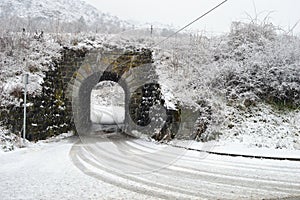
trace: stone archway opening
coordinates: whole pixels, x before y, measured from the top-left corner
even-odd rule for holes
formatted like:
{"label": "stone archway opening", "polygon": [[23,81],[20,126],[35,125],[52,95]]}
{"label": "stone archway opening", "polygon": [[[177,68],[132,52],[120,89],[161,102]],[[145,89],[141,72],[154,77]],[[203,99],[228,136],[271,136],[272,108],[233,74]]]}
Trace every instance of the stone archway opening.
{"label": "stone archway opening", "polygon": [[95,131],[99,131],[114,132],[121,129],[124,125],[125,121],[125,92],[123,88],[117,83],[112,81],[102,81],[93,87],[90,96],[91,99],[90,104],[90,118],[93,125]]}
{"label": "stone archway opening", "polygon": [[[80,136],[89,136],[95,133],[115,132],[120,132],[133,137],[141,137],[141,135],[148,135],[159,134],[159,136],[151,137],[160,140],[166,137],[163,137],[170,132],[177,133],[177,126],[172,127],[171,125],[179,122],[174,113],[165,107],[164,102],[161,98],[160,86],[157,82],[158,77],[152,63],[152,51],[145,49],[140,50],[124,52],[110,52],[108,53],[95,51],[88,54],[81,66],[73,75],[74,79],[71,93],[73,117],[77,132]],[[109,96],[119,94],[121,90],[122,98],[114,98],[117,96]],[[115,91],[110,87],[117,86],[120,88]],[[97,91],[106,88],[106,91]],[[124,99],[121,101],[116,99]]]}

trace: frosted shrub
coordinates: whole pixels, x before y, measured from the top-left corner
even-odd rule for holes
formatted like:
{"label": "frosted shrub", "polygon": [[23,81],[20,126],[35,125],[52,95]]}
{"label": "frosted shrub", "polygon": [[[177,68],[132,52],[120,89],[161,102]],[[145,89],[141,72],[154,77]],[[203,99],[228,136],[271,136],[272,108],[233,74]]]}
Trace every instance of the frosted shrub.
{"label": "frosted shrub", "polygon": [[[246,24],[240,23],[233,23],[232,29],[227,39],[227,42],[220,46],[218,58],[217,62],[220,67],[220,74],[216,77],[215,84],[220,89],[225,88],[227,99],[239,99],[248,96],[255,99],[259,99],[267,102],[273,104],[291,107],[295,107],[299,106],[300,80],[300,50],[300,39],[287,35],[280,35],[275,32],[276,28],[271,24],[253,24],[255,23]],[[232,64],[228,68],[228,63]]]}

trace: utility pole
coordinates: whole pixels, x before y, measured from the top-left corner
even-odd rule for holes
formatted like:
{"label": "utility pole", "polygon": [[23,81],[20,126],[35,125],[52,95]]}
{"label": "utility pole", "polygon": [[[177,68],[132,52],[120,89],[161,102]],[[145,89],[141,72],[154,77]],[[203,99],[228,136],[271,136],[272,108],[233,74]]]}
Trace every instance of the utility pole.
{"label": "utility pole", "polygon": [[151,25],[150,30],[151,38],[153,34],[153,25]]}
{"label": "utility pole", "polygon": [[25,73],[26,74],[23,74],[24,92],[24,110],[23,125],[23,144],[25,144],[26,130],[26,106],[27,102],[26,104],[27,98],[26,100],[27,96],[26,97],[27,93],[27,85],[29,81],[28,80],[29,74]]}

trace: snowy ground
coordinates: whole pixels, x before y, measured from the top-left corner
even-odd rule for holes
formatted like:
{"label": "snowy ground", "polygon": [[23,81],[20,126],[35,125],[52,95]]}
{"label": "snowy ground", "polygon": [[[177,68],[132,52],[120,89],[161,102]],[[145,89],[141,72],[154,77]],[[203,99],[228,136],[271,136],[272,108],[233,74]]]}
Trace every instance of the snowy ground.
{"label": "snowy ground", "polygon": [[223,112],[225,116],[223,123],[219,130],[222,134],[218,137],[221,144],[232,144],[240,145],[252,148],[258,147],[273,150],[277,149],[300,150],[300,112],[299,110],[287,112],[274,110],[270,105],[260,104],[258,106],[249,108],[243,110],[230,106],[224,106]]}
{"label": "snowy ground", "polygon": [[105,124],[109,124],[124,123],[125,115],[125,108],[123,107],[117,106],[105,107],[107,106],[92,105],[91,108],[91,121],[95,123]]}
{"label": "snowy ground", "polygon": [[219,153],[223,154],[247,156],[260,157],[265,157],[277,159],[286,158],[299,159],[300,161],[300,150],[277,149],[268,148],[264,147],[249,147],[248,145],[241,143],[227,142],[229,141],[223,142],[225,141],[212,141],[204,143],[199,142],[183,141],[177,141],[179,140],[170,142],[170,146],[171,145],[179,147],[187,147],[190,149],[210,152],[215,153]]}
{"label": "snowy ground", "polygon": [[191,151],[183,151],[177,148],[151,143],[141,140],[124,139],[124,138],[107,139],[94,137],[82,138],[82,143],[76,136],[58,142],[40,143],[8,153],[0,153],[0,199],[8,200],[13,199],[215,199],[219,198],[226,199],[267,199],[289,197],[300,197],[300,162],[253,159],[212,155]]}
{"label": "snowy ground", "polygon": [[127,199],[151,199],[149,196],[139,195],[133,192],[108,184],[86,175],[72,164],[70,157],[70,150],[73,144],[78,138],[73,138],[59,142],[37,145],[27,148],[19,149],[13,152],[5,153],[0,153],[0,199],[5,200],[19,199],[17,200],[26,199],[30,200],[37,199]]}

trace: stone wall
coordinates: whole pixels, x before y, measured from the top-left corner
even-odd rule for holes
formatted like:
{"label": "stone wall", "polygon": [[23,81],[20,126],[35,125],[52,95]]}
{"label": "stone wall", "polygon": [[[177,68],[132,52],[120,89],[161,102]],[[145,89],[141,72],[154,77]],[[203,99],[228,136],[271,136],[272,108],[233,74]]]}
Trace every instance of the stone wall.
{"label": "stone wall", "polygon": [[[41,94],[34,96],[28,94],[28,102],[32,105],[27,107],[27,123],[26,138],[35,141],[63,133],[69,131],[74,130],[74,125],[72,117],[72,111],[71,102],[67,95],[69,84],[73,77],[74,72],[79,68],[80,64],[84,59],[87,51],[81,50],[76,51],[68,49],[65,49],[61,52],[62,56],[61,60],[56,60],[52,62],[51,66],[49,66],[49,70],[44,72],[45,76],[42,85],[42,89]],[[1,109],[0,121],[14,133],[19,134],[22,132],[23,120],[23,106],[21,103],[20,107],[11,105]]]}

